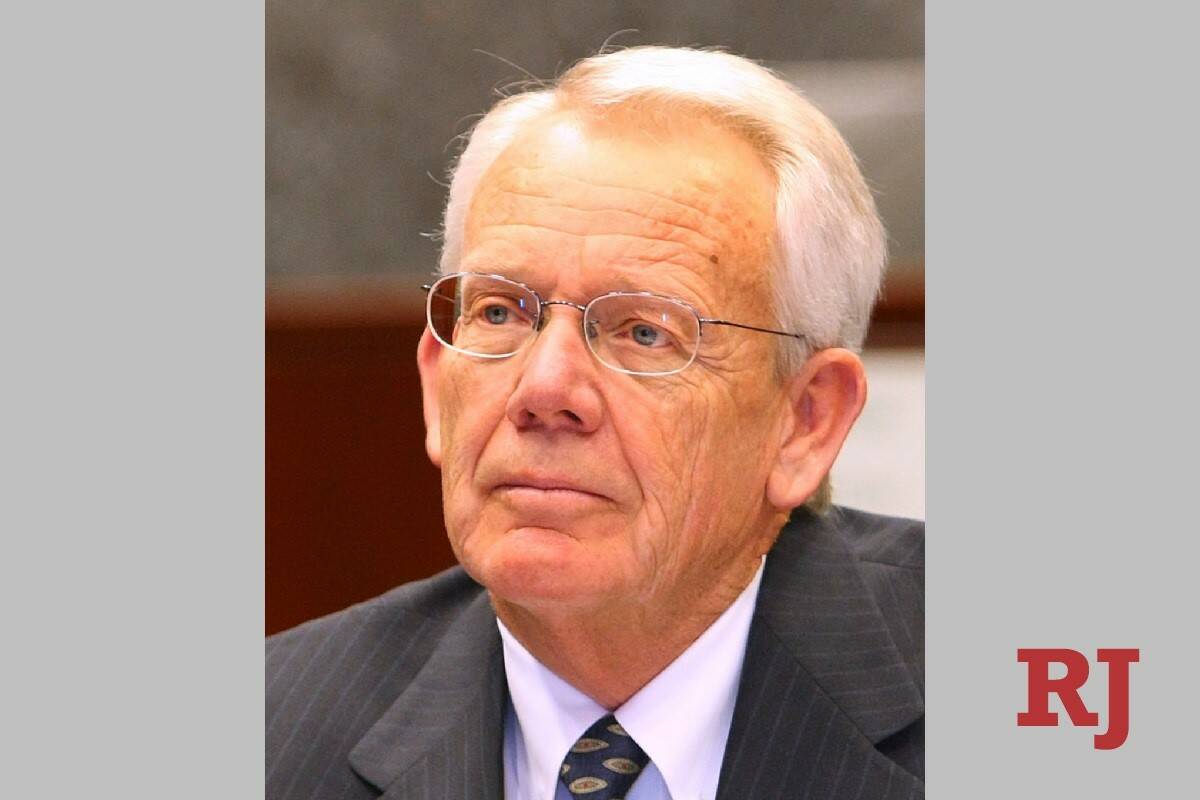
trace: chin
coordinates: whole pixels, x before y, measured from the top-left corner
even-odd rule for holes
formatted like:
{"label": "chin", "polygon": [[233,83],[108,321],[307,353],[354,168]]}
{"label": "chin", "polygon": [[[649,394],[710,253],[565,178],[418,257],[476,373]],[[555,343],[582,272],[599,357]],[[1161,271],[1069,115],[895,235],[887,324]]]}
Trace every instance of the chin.
{"label": "chin", "polygon": [[614,572],[576,539],[557,530],[541,528],[521,528],[509,532],[477,553],[464,553],[463,567],[496,598],[515,605],[530,606],[587,603],[612,592]]}

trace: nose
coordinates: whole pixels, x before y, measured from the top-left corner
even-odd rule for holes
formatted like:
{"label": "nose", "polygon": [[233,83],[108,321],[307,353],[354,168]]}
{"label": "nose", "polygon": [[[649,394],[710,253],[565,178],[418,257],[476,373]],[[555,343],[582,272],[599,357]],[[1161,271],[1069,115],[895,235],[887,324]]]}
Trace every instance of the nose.
{"label": "nose", "polygon": [[586,434],[597,429],[603,417],[603,401],[597,385],[597,365],[583,339],[580,312],[569,307],[555,306],[542,329],[523,356],[520,378],[506,406],[506,415],[519,430],[537,430]]}

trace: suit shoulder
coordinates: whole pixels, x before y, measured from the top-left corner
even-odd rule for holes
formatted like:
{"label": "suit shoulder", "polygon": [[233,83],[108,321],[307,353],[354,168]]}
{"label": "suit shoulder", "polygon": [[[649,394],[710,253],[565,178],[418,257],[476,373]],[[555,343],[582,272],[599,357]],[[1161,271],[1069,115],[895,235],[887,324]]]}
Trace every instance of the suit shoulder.
{"label": "suit shoulder", "polygon": [[457,567],[422,581],[403,585],[380,596],[267,638],[266,645],[266,748],[268,797],[299,797],[350,796],[343,787],[361,788],[363,783],[350,772],[348,760],[350,752],[424,668],[446,634],[484,590]]}
{"label": "suit shoulder", "polygon": [[859,561],[923,572],[924,568],[924,540],[925,522],[918,520],[887,516],[836,506],[828,512],[831,521],[844,538]]}
{"label": "suit shoulder", "polygon": [[375,646],[378,642],[396,639],[412,639],[419,633],[422,638],[432,640],[467,606],[484,590],[457,566],[429,578],[402,585],[381,595],[268,637],[266,641],[266,667],[268,687],[285,685],[300,677],[297,673],[302,664],[305,672],[320,671],[321,662],[353,660],[356,650]]}
{"label": "suit shoulder", "polygon": [[924,525],[922,521],[879,515],[850,509],[836,508],[830,512],[831,520],[855,557],[859,574],[871,594],[895,644],[920,691],[924,694]]}

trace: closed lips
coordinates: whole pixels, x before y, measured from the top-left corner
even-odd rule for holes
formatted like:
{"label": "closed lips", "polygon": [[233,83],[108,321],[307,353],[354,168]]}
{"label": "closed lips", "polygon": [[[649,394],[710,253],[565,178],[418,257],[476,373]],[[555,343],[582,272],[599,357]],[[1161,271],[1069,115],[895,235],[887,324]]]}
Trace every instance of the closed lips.
{"label": "closed lips", "polygon": [[554,491],[573,492],[585,494],[608,499],[605,495],[591,490],[566,480],[547,478],[513,477],[504,479],[495,485],[494,489],[531,489],[550,492]]}

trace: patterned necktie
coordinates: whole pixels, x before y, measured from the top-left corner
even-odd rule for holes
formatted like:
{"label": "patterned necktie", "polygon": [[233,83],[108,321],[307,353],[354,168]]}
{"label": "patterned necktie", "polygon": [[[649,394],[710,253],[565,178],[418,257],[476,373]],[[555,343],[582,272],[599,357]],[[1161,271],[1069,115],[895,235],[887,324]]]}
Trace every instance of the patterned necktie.
{"label": "patterned necktie", "polygon": [[649,761],[649,757],[611,714],[596,721],[570,749],[560,769],[560,780],[569,790],[573,798],[584,798],[588,800],[617,800],[624,797]]}

